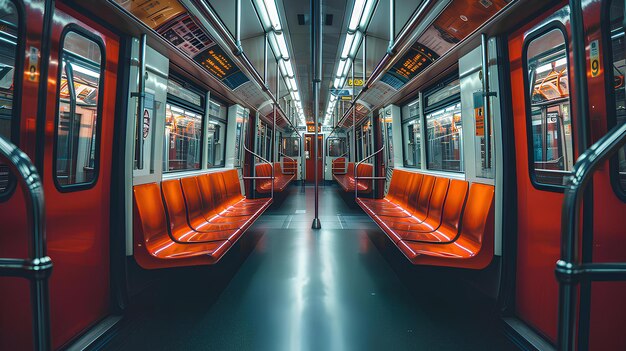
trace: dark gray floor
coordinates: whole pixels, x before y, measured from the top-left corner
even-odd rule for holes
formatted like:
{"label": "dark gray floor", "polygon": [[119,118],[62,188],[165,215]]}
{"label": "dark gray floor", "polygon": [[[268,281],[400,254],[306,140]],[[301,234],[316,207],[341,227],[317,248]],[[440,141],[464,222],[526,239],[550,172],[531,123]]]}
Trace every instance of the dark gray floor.
{"label": "dark gray floor", "polygon": [[408,288],[370,241],[368,233],[379,230],[373,222],[359,210],[346,205],[334,186],[321,187],[320,202],[322,229],[316,232],[310,229],[313,213],[313,187],[307,187],[306,195],[293,185],[284,200],[268,211],[246,234],[263,234],[256,246],[245,261],[220,282],[213,272],[202,270],[183,271],[162,281],[135,298],[120,329],[105,348],[112,350],[433,350],[507,350],[514,349],[501,333],[487,301],[462,290],[452,291],[443,283],[440,290],[433,286],[441,282],[424,280],[425,289],[420,290],[419,277],[408,285],[418,289]]}

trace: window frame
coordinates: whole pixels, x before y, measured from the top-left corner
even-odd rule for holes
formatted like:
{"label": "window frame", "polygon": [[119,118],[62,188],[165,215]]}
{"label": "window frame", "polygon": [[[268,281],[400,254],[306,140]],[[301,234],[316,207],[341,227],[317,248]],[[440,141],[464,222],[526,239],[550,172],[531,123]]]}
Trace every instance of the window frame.
{"label": "window frame", "polygon": [[[11,129],[10,141],[15,145],[19,147],[20,143],[21,117],[23,79],[24,75],[15,73],[20,72],[24,69],[26,57],[25,51],[26,37],[26,31],[25,10],[23,1],[15,0],[9,0],[15,7],[18,19],[17,28],[16,56],[15,61],[15,69],[13,83],[14,87],[12,104],[13,106],[11,120]],[[11,198],[17,186],[17,181],[14,174],[9,170],[8,181],[7,186],[4,191],[0,192],[0,203],[4,202]]]}
{"label": "window frame", "polygon": [[[228,130],[228,111],[229,107],[228,104],[219,99],[213,98],[213,94],[209,90],[209,97],[206,103],[207,116],[205,116],[207,125],[211,119],[224,124],[223,137],[223,142],[224,146],[222,152],[222,161],[219,165],[209,166],[208,163],[208,159],[209,155],[207,154],[205,165],[206,169],[210,169],[225,168],[226,160],[226,142]],[[210,105],[212,101],[224,108],[226,112],[226,118],[214,117],[210,115]],[[208,142],[208,134],[206,137],[205,144]],[[203,127],[203,131],[205,130]]]}
{"label": "window frame", "polygon": [[[423,137],[421,128],[423,123],[422,104],[422,99],[418,97],[405,105],[408,111],[410,111],[410,105],[417,103],[419,105],[417,115],[413,116],[406,117],[401,113],[401,129],[402,149],[402,153],[403,167],[407,168],[416,169],[422,169],[423,159],[422,161],[421,154],[423,145],[422,143]],[[406,146],[405,141],[407,141],[406,137],[408,137],[404,127],[414,120],[419,120],[420,126],[419,125],[420,131],[420,150],[419,165],[408,165],[406,161],[407,161],[407,150]],[[401,110],[401,112],[404,108],[404,105]]]}
{"label": "window frame", "polygon": [[[422,94],[420,115],[422,126],[420,126],[421,140],[422,146],[424,150],[425,158],[421,162],[419,169],[435,172],[445,173],[459,175],[465,175],[466,173],[464,161],[463,163],[464,167],[458,171],[439,169],[433,169],[429,167],[429,147],[426,116],[431,113],[444,108],[461,102],[461,92],[455,94],[445,98],[431,105],[428,104],[428,98],[435,93],[441,90],[458,79],[460,87],[460,80],[458,71],[455,72],[446,77],[424,90]],[[461,161],[463,158],[463,154],[465,146],[463,142],[459,141],[460,147],[461,145],[460,153]]]}
{"label": "window frame", "polygon": [[[203,162],[204,150],[206,143],[205,127],[204,123],[208,123],[207,95],[207,91],[202,90],[201,88],[191,83],[187,82],[180,76],[176,74],[170,73],[167,79],[173,81],[180,85],[183,88],[199,95],[201,99],[201,106],[195,105],[183,99],[169,93],[166,94],[166,99],[165,103],[180,108],[184,109],[202,116],[201,120],[203,124],[201,126],[199,163],[201,167],[190,169],[186,169],[166,170],[164,166],[162,172],[162,177],[167,174],[171,174],[187,172],[197,172],[207,169],[206,164],[203,166]],[[164,162],[165,155],[163,155],[161,162]],[[169,139],[163,144],[169,143]],[[166,135],[162,135],[163,139]]]}
{"label": "window frame", "polygon": [[[611,5],[614,0],[603,0],[601,12],[601,38],[604,52],[603,63],[604,67],[613,67],[613,48],[611,39],[610,18],[610,11]],[[614,88],[613,83],[613,70],[604,69],[604,74],[606,97],[607,132],[617,125],[616,103],[615,95],[611,92]],[[619,172],[619,162],[617,153],[609,159],[609,172],[611,185],[615,194],[622,202],[626,202],[626,189],[622,188]],[[626,39],[626,28],[623,29]]]}
{"label": "window frame", "polygon": [[[570,88],[568,101],[571,118],[572,114],[572,101],[571,97],[572,93],[571,76],[571,63],[570,56],[569,35],[566,28],[563,23],[557,20],[553,20],[535,30],[525,37],[522,48],[522,66],[525,112],[525,116],[527,143],[528,171],[530,182],[537,190],[563,193],[566,186],[538,182],[534,166],[534,148],[532,128],[532,96],[530,96],[530,86],[528,70],[528,48],[531,43],[542,36],[554,30],[558,30],[563,37],[563,41],[565,45],[565,56],[567,63],[567,81]],[[576,160],[576,137],[574,128],[580,128],[575,123],[572,117],[571,122],[572,127],[571,134],[571,139],[572,155]]]}
{"label": "window frame", "polygon": [[[54,124],[52,177],[55,187],[59,192],[64,193],[86,190],[93,188],[98,183],[100,172],[101,138],[102,130],[102,113],[104,96],[106,65],[106,47],[101,37],[96,35],[80,25],[71,23],[64,27],[60,37],[58,54],[57,79],[56,103],[55,111]],[[94,157],[94,177],[90,182],[86,182],[75,184],[63,185],[59,183],[57,175],[57,156],[59,136],[58,131],[60,103],[61,78],[63,73],[62,65],[63,57],[65,50],[63,45],[68,34],[73,32],[93,42],[99,47],[101,55],[100,76],[98,96],[98,105],[96,109],[96,137]]]}

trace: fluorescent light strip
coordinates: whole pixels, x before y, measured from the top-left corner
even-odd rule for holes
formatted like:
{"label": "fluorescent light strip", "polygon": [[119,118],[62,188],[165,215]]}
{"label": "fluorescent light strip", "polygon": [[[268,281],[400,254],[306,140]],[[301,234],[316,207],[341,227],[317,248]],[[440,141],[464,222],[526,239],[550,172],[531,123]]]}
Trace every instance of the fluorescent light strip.
{"label": "fluorescent light strip", "polygon": [[350,53],[350,50],[352,46],[355,35],[354,33],[348,33],[346,36],[343,47],[341,55],[341,58],[344,59],[348,57]]}
{"label": "fluorescent light strip", "polygon": [[278,31],[282,30],[280,19],[276,5],[274,0],[263,0],[266,9],[271,23],[271,27],[276,31]]}
{"label": "fluorescent light strip", "polygon": [[[361,18],[365,4],[365,0],[355,0],[355,4],[353,8],[350,21],[348,26],[348,30],[350,31],[354,31],[358,28]],[[374,0],[369,0],[372,1]]]}

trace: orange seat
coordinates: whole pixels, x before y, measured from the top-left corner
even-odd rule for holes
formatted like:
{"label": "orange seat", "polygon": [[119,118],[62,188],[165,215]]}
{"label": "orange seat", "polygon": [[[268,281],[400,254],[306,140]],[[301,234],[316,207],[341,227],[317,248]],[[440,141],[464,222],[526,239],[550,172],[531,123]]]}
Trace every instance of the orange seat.
{"label": "orange seat", "polygon": [[422,264],[448,266],[476,269],[482,269],[488,266],[493,257],[494,251],[494,186],[474,182],[470,188],[463,216],[460,235],[453,241],[445,244],[421,242],[406,240],[401,240],[398,244],[400,249],[408,259],[415,264]]}
{"label": "orange seat", "polygon": [[[354,163],[350,162],[347,167],[345,174],[340,174],[334,173],[333,177],[342,188],[345,192],[354,192],[356,186],[359,192],[363,193],[367,193],[371,192],[372,179],[355,179],[354,174]],[[371,164],[361,163],[363,164],[359,164],[357,172],[357,177],[371,177],[373,174],[373,165]]]}
{"label": "orange seat", "polygon": [[[451,180],[448,190],[445,197],[445,203],[439,203],[440,199],[436,199],[435,203],[430,202],[432,207],[429,212],[433,210],[431,221],[436,221],[439,216],[441,223],[436,229],[428,230],[434,226],[426,221],[420,224],[404,222],[405,223],[397,222],[385,223],[386,227],[392,232],[396,242],[403,239],[408,240],[445,243],[454,241],[458,235],[461,218],[464,208],[469,185],[466,181],[456,180]],[[443,204],[443,209],[439,206]]]}
{"label": "orange seat", "polygon": [[334,174],[345,174],[346,172],[346,158],[344,157],[340,157],[332,161],[331,170],[333,175]]}
{"label": "orange seat", "polygon": [[[295,173],[289,174],[284,174],[279,163],[274,163],[274,179],[256,179],[256,191],[259,193],[270,193],[272,190],[272,183],[274,187],[274,192],[281,192],[285,190],[289,184],[295,177]],[[265,163],[255,165],[255,175],[261,177],[272,177],[272,166],[266,163]]]}
{"label": "orange seat", "polygon": [[238,201],[234,201],[227,194],[222,172],[217,173],[210,173],[204,176],[208,178],[208,186],[201,187],[201,191],[207,191],[211,193],[213,198],[213,202],[215,210],[219,216],[228,217],[247,217],[254,216],[263,212],[267,206],[271,203],[271,199],[253,199],[255,200],[243,199]]}
{"label": "orange seat", "polygon": [[[170,235],[174,241],[183,243],[194,242],[206,242],[218,240],[227,240],[237,232],[237,228],[229,230],[218,224],[211,224],[204,222],[204,224],[194,218],[192,220],[196,227],[191,226],[187,213],[186,206],[181,185],[181,181],[177,178],[172,180],[162,181],[161,188],[163,199],[168,217]],[[204,221],[204,216],[200,220]]]}
{"label": "orange seat", "polygon": [[[494,186],[475,183],[470,186],[468,182],[460,180],[454,180],[398,170],[394,170],[388,193],[384,199],[375,199],[357,198],[357,202],[409,259],[415,264],[439,265],[479,269],[486,267],[491,261],[493,254],[494,219],[493,210]],[[400,191],[404,186],[405,192]]]}
{"label": "orange seat", "polygon": [[133,186],[134,197],[134,218],[133,222],[134,230],[133,240],[134,244],[134,257],[138,264],[145,269],[152,269],[179,266],[206,265],[215,263],[231,248],[231,243],[227,240],[219,240],[205,243],[187,244],[176,243],[169,235],[167,220],[158,184],[154,183]]}

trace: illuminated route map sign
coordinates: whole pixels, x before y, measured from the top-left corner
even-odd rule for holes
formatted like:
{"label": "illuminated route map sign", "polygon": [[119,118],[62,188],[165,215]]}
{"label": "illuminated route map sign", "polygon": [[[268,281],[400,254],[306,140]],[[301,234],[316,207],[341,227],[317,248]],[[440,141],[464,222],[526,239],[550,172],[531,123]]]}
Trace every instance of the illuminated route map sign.
{"label": "illuminated route map sign", "polygon": [[380,80],[397,90],[398,90],[422,71],[439,57],[436,53],[420,43],[415,43],[402,58],[387,71]]}

